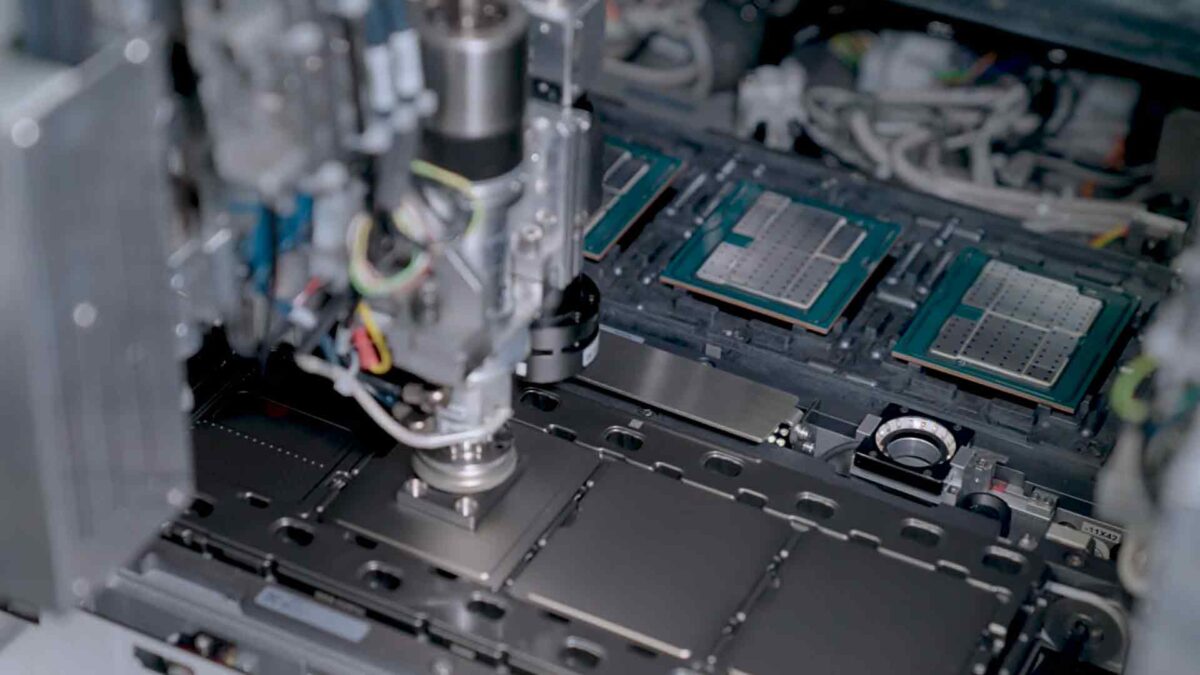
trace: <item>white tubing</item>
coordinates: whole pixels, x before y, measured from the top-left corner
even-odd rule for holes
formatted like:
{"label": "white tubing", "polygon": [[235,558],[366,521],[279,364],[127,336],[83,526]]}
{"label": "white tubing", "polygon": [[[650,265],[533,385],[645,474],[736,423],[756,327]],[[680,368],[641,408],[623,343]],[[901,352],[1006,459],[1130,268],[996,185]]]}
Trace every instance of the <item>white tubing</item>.
{"label": "white tubing", "polygon": [[403,445],[416,449],[434,449],[488,439],[507,421],[511,414],[510,410],[502,411],[476,429],[452,433],[428,434],[412,431],[394,419],[367,390],[351,371],[337,366],[310,355],[296,355],[294,360],[298,367],[305,372],[331,380],[339,393],[351,396],[379,427]]}

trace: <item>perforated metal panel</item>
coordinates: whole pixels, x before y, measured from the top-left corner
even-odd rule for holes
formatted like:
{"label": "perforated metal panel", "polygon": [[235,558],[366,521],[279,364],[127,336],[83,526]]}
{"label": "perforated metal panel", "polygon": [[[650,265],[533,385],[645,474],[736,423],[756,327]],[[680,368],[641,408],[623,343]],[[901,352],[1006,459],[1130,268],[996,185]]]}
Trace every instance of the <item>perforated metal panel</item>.
{"label": "perforated metal panel", "polygon": [[768,191],[761,195],[733,228],[733,233],[753,239],[747,246],[721,243],[699,269],[697,276],[703,280],[727,285],[803,309],[809,309],[825,290],[844,262],[849,258],[865,238],[865,232],[837,214],[793,201],[783,195]]}
{"label": "perforated metal panel", "polygon": [[0,459],[0,538],[6,545],[0,560],[0,595],[49,608],[74,606],[150,538],[191,492],[191,463],[179,401],[184,384],[175,351],[175,313],[166,265],[167,187],[161,164],[163,129],[157,115],[163,95],[164,52],[158,39],[147,36],[130,42],[116,41],[76,69],[49,77],[0,69],[0,200],[5,215],[0,234],[0,341],[6,347],[0,356],[0,420],[6,433]]}
{"label": "perforated metal panel", "polygon": [[990,261],[963,297],[963,304],[984,311],[977,320],[955,315],[944,323],[932,347],[934,354],[956,359],[1043,386],[1054,384],[1068,363],[1079,342],[1103,307],[1101,300],[1085,295],[1072,285],[1021,270],[1007,263]]}

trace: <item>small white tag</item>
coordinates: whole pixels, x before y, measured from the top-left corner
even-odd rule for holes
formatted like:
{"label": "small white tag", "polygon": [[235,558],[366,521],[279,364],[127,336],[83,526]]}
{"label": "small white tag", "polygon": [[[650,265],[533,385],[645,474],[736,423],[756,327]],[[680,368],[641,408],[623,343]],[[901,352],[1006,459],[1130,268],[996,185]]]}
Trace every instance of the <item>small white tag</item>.
{"label": "small white tag", "polygon": [[582,361],[583,366],[586,367],[590,365],[595,359],[598,354],[600,342],[598,338],[594,341],[583,350]]}

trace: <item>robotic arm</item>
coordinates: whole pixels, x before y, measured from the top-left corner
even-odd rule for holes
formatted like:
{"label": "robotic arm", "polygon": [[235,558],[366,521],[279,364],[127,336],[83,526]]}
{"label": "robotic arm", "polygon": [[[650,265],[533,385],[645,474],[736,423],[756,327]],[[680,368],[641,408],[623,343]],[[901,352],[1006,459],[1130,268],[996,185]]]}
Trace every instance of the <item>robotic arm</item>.
{"label": "robotic arm", "polygon": [[[296,3],[245,3],[220,9],[198,0],[188,8],[189,47],[199,74],[201,108],[213,138],[214,175],[206,178],[211,190],[254,192],[265,216],[239,239],[252,242],[244,295],[193,315],[253,337],[242,342],[264,350],[292,340],[299,368],[329,379],[399,442],[414,449],[414,472],[429,487],[458,495],[486,491],[503,483],[516,470],[518,452],[506,435],[514,373],[536,382],[560,381],[578,372],[596,355],[599,291],[581,271],[583,229],[599,198],[598,139],[583,89],[592,74],[586,62],[601,49],[603,5],[595,0],[581,2],[496,0],[336,3],[333,12],[297,9]],[[211,273],[194,275],[187,297],[211,297],[224,282]],[[285,225],[306,214],[283,216],[277,204],[302,204],[312,199],[311,227]],[[206,235],[229,228],[227,209],[217,208],[202,228]]]}

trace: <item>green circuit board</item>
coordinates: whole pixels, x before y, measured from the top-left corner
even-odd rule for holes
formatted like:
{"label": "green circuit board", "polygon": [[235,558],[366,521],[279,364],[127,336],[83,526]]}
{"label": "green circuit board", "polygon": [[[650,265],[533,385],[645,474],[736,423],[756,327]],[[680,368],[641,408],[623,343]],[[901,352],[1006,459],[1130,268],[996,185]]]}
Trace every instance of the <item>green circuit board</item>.
{"label": "green circuit board", "polygon": [[594,261],[603,259],[624,235],[671,184],[683,166],[682,160],[658,152],[650,148],[615,137],[605,139],[603,163],[603,196],[601,206],[593,217],[585,234],[583,249],[585,257]]}
{"label": "green circuit board", "polygon": [[828,332],[888,254],[901,230],[900,226],[816,202],[796,198],[749,183],[741,183],[707,219],[671,261],[661,276],[662,282],[824,334]]}
{"label": "green circuit board", "polygon": [[1139,307],[1139,299],[1109,288],[1087,286],[993,257],[978,249],[966,249],[956,258],[893,349],[893,356],[1068,412],[1074,412]]}

